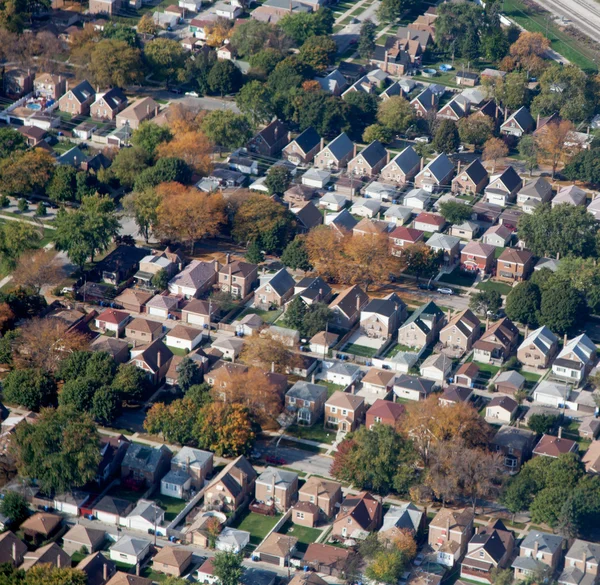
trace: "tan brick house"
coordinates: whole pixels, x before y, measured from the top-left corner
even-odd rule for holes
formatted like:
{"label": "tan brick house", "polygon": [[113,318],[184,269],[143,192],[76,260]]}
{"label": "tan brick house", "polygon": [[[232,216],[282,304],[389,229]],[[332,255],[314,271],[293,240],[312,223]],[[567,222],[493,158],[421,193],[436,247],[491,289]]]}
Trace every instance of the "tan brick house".
{"label": "tan brick house", "polygon": [[325,403],[325,428],[332,428],[344,432],[353,432],[363,420],[366,410],[366,406],[363,397],[340,391],[336,391]]}
{"label": "tan brick house", "polygon": [[385,339],[396,334],[399,323],[405,321],[407,313],[405,303],[393,293],[382,299],[372,299],[362,310],[360,316],[360,328],[361,332],[369,337],[374,338]]}
{"label": "tan brick house", "polygon": [[324,517],[328,519],[333,517],[343,498],[342,493],[342,486],[337,482],[330,480],[326,480],[313,475],[299,488],[298,499],[301,502],[309,502],[317,505]]}
{"label": "tan brick house", "polygon": [[89,114],[90,108],[95,99],[95,92],[89,81],[85,80],[74,87],[69,89],[59,100],[59,111],[71,114],[72,117],[84,115],[85,116]]}
{"label": "tan brick house", "polygon": [[217,476],[205,490],[204,501],[206,505],[217,506],[224,510],[232,512],[236,510],[253,494],[255,481],[257,476],[256,472],[244,456],[240,456],[228,464]]}
{"label": "tan brick house", "polygon": [[346,133],[344,132],[331,141],[328,145],[321,149],[314,158],[314,163],[315,168],[325,170],[338,171],[346,167],[347,163],[356,153],[356,149],[354,144]]}
{"label": "tan brick house", "polygon": [[373,177],[378,174],[381,169],[387,164],[389,156],[387,151],[379,141],[375,140],[358,153],[348,164],[347,170],[348,174],[361,177]]}
{"label": "tan brick house", "polygon": [[243,298],[248,295],[258,278],[258,269],[256,265],[241,261],[236,261],[227,263],[220,268],[218,275],[218,285],[221,290],[225,292],[229,292],[233,297]]}
{"label": "tan brick house", "polygon": [[33,84],[34,91],[39,96],[48,99],[57,100],[66,92],[66,79],[59,75],[55,75],[48,73],[42,73],[35,77]]}
{"label": "tan brick house", "polygon": [[332,322],[337,326],[345,329],[349,329],[358,321],[362,309],[366,306],[369,301],[369,297],[357,284],[346,289],[338,295],[334,301],[329,305],[329,309],[333,312]]}
{"label": "tan brick house", "polygon": [[510,283],[521,282],[527,278],[533,268],[533,255],[527,250],[519,250],[512,248],[505,248],[497,260],[496,279]]}
{"label": "tan brick house", "polygon": [[466,552],[468,543],[473,535],[473,530],[474,514],[470,509],[454,510],[443,508],[436,514],[429,526],[428,544],[437,553],[437,560],[440,564],[451,567],[455,565],[462,557]]}
{"label": "tan brick house", "polygon": [[420,348],[430,344],[437,339],[438,334],[445,322],[445,316],[442,310],[433,302],[429,302],[416,309],[404,324],[399,327],[398,334],[398,343],[410,347],[415,347]]}
{"label": "tan brick house", "polygon": [[452,181],[452,193],[469,193],[473,194],[481,192],[489,182],[489,175],[487,171],[483,166],[479,159],[475,159],[474,161],[461,171],[461,167],[459,163],[456,177]]}
{"label": "tan brick house", "polygon": [[546,369],[558,351],[558,338],[545,325],[528,334],[517,350],[517,357],[520,362],[527,366]]}
{"label": "tan brick house", "polygon": [[140,318],[135,318],[126,325],[125,334],[129,339],[145,344],[155,340],[161,337],[163,327],[161,322],[148,320]]}
{"label": "tan brick house", "polygon": [[296,501],[298,493],[298,473],[292,472],[277,468],[269,467],[256,479],[255,488],[255,498],[258,502],[273,506],[279,512],[286,512],[293,504]]}
{"label": "tan brick house", "polygon": [[180,547],[172,546],[165,546],[152,558],[152,566],[154,570],[164,574],[179,577],[186,572],[192,561],[193,553]]}
{"label": "tan brick house", "polygon": [[414,177],[420,169],[421,162],[421,158],[416,152],[412,146],[408,146],[385,165],[381,171],[381,177],[383,181],[404,185]]}
{"label": "tan brick house", "polygon": [[113,88],[103,94],[97,94],[96,99],[90,107],[90,114],[92,118],[100,120],[111,120],[115,119],[116,115],[126,107],[128,102],[127,98],[121,89],[117,88]]}
{"label": "tan brick house", "polygon": [[260,283],[254,294],[254,306],[266,309],[273,307],[281,307],[290,299],[294,292],[295,281],[285,268],[283,268],[273,275],[260,278]]}
{"label": "tan brick house", "polygon": [[143,121],[148,120],[156,116],[159,111],[159,105],[150,97],[145,97],[137,100],[117,114],[115,118],[117,127],[120,128],[127,125],[132,130],[137,129]]}
{"label": "tan brick house", "polygon": [[444,328],[440,330],[439,339],[446,347],[450,347],[462,350],[463,353],[471,350],[473,344],[479,336],[480,330],[480,321],[474,313],[469,309],[466,310],[454,316]]}
{"label": "tan brick house", "polygon": [[508,358],[514,350],[518,341],[519,335],[519,331],[509,318],[504,317],[486,329],[478,340],[474,343],[474,361],[485,363],[490,363],[494,360],[498,360],[501,362]]}

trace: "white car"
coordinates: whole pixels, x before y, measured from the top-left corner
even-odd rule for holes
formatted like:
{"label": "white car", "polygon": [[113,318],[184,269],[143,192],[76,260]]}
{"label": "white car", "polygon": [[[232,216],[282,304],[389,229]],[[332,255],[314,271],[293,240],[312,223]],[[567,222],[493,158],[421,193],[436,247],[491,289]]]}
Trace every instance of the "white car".
{"label": "white car", "polygon": [[199,97],[199,94],[197,92],[193,91],[190,91],[185,93],[186,96],[197,97]]}
{"label": "white car", "polygon": [[448,295],[452,295],[454,294],[452,289],[444,287],[442,287],[437,289],[437,292],[441,294]]}
{"label": "white car", "polygon": [[419,143],[423,143],[426,144],[430,142],[430,138],[427,136],[423,136],[415,138],[415,142]]}

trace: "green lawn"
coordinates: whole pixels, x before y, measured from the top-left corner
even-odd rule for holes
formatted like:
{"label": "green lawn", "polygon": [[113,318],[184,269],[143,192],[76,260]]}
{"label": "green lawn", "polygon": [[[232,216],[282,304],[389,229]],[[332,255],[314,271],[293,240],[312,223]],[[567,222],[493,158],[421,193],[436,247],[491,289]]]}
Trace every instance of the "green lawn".
{"label": "green lawn", "polygon": [[549,19],[547,13],[536,13],[520,0],[504,0],[503,13],[527,30],[533,32],[540,32],[550,40],[552,49],[559,53],[589,73],[597,72],[598,68],[590,51],[580,43],[574,40],[561,30]]}
{"label": "green lawn", "polygon": [[318,529],[293,524],[293,522],[289,521],[278,531],[282,534],[289,534],[299,539],[298,540],[297,549],[301,552],[305,552],[309,544],[314,543],[320,535],[322,531]]}
{"label": "green lawn", "polygon": [[175,355],[182,356],[182,357],[186,356],[189,352],[185,350],[187,349],[168,346],[171,352]]}
{"label": "green lawn", "polygon": [[251,534],[250,543],[256,545],[260,544],[265,537],[277,522],[281,515],[266,516],[250,512],[248,509],[231,524],[232,527],[249,532]]}
{"label": "green lawn", "polygon": [[377,353],[378,349],[359,345],[355,344],[349,344],[344,347],[343,352],[359,356],[368,357],[373,357]]}
{"label": "green lawn", "polygon": [[87,555],[82,553],[78,551],[75,551],[71,557],[72,566],[76,566],[80,561],[84,559]]}
{"label": "green lawn", "polygon": [[117,485],[112,487],[107,493],[106,495],[125,500],[135,503],[141,498],[142,492],[136,492],[128,489],[121,485]]}
{"label": "green lawn", "polygon": [[241,319],[245,316],[249,314],[257,314],[262,318],[265,323],[274,323],[279,317],[282,314],[282,310],[267,311],[255,308],[246,308],[236,319]]}
{"label": "green lawn", "polygon": [[439,280],[440,282],[447,283],[454,285],[466,287],[471,287],[475,280],[476,274],[467,273],[463,271],[461,271],[459,267],[456,267],[451,273],[442,275]]}
{"label": "green lawn", "polygon": [[177,515],[186,506],[186,502],[177,498],[173,498],[159,494],[153,497],[153,498],[157,505],[166,510],[165,515],[165,520],[169,522],[175,519]]}
{"label": "green lawn", "polygon": [[319,385],[327,387],[328,398],[332,396],[336,391],[343,391],[345,386],[335,384],[331,382],[321,379],[319,379],[314,382]]}
{"label": "green lawn", "polygon": [[397,355],[400,351],[405,352],[412,352],[410,353],[416,352],[416,348],[414,348],[401,344],[397,343],[391,347],[386,354],[386,358],[391,358]]}
{"label": "green lawn", "polygon": [[295,424],[290,426],[286,431],[286,434],[299,438],[315,441],[322,443],[332,444],[335,439],[336,433],[325,429],[323,427],[318,421],[315,425],[309,427]]}
{"label": "green lawn", "polygon": [[494,254],[494,258],[497,260],[501,255],[504,251],[505,248],[501,247],[496,247],[495,250]]}
{"label": "green lawn", "polygon": [[484,282],[480,282],[477,286],[477,289],[487,291],[496,291],[505,296],[512,290],[511,286],[505,283],[489,280]]}
{"label": "green lawn", "polygon": [[166,574],[158,572],[154,570],[148,565],[142,569],[140,573],[141,576],[151,580],[152,582],[156,582],[160,583],[166,580],[167,576]]}

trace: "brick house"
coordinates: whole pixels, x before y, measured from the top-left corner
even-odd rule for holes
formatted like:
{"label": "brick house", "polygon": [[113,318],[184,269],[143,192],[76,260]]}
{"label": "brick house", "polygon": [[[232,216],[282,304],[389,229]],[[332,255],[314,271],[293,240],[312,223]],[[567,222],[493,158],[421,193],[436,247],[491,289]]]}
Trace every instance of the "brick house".
{"label": "brick house", "polygon": [[427,164],[415,177],[414,186],[417,188],[422,188],[431,193],[436,191],[446,185],[450,184],[452,176],[454,172],[454,166],[448,157],[445,153],[441,153],[434,159]]}
{"label": "brick house", "polygon": [[388,153],[381,143],[376,139],[359,152],[353,159],[348,162],[347,169],[347,174],[362,177],[374,177],[388,163]]}
{"label": "brick house", "polygon": [[479,336],[480,330],[480,321],[470,309],[466,309],[452,318],[445,327],[441,329],[439,336],[440,341],[444,346],[462,350],[463,353],[470,351],[473,344]]}
{"label": "brick house", "polygon": [[127,98],[121,89],[117,88],[113,88],[103,94],[97,94],[96,99],[90,107],[90,114],[92,118],[102,120],[113,120],[119,112],[123,110],[127,105]]}
{"label": "brick house", "polygon": [[248,142],[247,147],[248,151],[262,156],[273,157],[279,154],[289,141],[289,131],[287,125],[277,119],[260,131]]}
{"label": "brick house", "polygon": [[452,181],[452,187],[451,189],[453,193],[468,193],[473,194],[481,192],[489,182],[489,175],[487,171],[483,166],[478,157],[462,171],[459,163],[456,177]]}
{"label": "brick house", "polygon": [[348,288],[339,294],[329,306],[329,308],[333,313],[332,322],[340,328],[349,329],[359,320],[361,311],[369,303],[369,297],[357,284]]}
{"label": "brick house", "polygon": [[436,552],[437,558],[437,562],[443,565],[451,567],[455,565],[462,557],[467,550],[467,546],[473,534],[473,528],[474,514],[470,509],[452,510],[443,507],[432,520],[429,526],[428,543],[431,548]]}
{"label": "brick house", "polygon": [[492,176],[488,185],[485,190],[485,194],[486,200],[490,203],[502,206],[503,207],[516,201],[517,193],[521,188],[524,183],[512,166],[508,166],[499,174]]}
{"label": "brick house", "polygon": [[378,529],[381,525],[383,508],[381,502],[367,492],[361,492],[360,494],[347,496],[342,503],[339,512],[334,521],[331,536],[341,538],[363,539],[371,532]]}
{"label": "brick house", "polygon": [[363,420],[366,410],[366,406],[363,397],[340,391],[336,391],[325,403],[325,416],[324,424],[326,429],[336,429],[337,431],[348,432],[354,431]]}
{"label": "brick house", "polygon": [[392,253],[395,255],[401,255],[403,247],[410,245],[413,245],[421,241],[422,243],[424,236],[424,231],[412,228],[408,228],[404,226],[398,226],[389,234],[389,238],[392,243]]}
{"label": "brick house", "polygon": [[39,96],[48,99],[57,100],[66,92],[66,79],[59,75],[55,75],[48,73],[41,73],[35,77],[33,84],[34,93]]}
{"label": "brick house", "polygon": [[296,165],[305,165],[311,163],[315,156],[323,147],[323,142],[319,135],[313,127],[309,127],[300,134],[285,147],[282,152],[283,157]]}
{"label": "brick house", "polygon": [[347,164],[356,153],[356,147],[347,134],[343,132],[334,139],[326,146],[318,152],[314,159],[314,166],[318,169],[338,171],[346,167]]}
{"label": "brick house", "polygon": [[558,351],[558,338],[545,325],[528,334],[517,350],[517,357],[520,362],[527,366],[540,368],[544,369],[548,367],[550,363]]}
{"label": "brick house", "polygon": [[446,224],[446,220],[442,215],[426,212],[421,212],[415,219],[413,223],[413,228],[425,232],[441,232]]}
{"label": "brick house", "polygon": [[272,506],[280,513],[285,512],[290,508],[297,499],[298,489],[298,473],[272,467],[268,467],[256,480],[255,485],[255,499],[259,502]]}
{"label": "brick house", "polygon": [[221,267],[218,274],[218,285],[221,290],[225,292],[229,292],[233,297],[244,298],[249,294],[258,278],[258,269],[256,265],[241,261],[228,262]]}
{"label": "brick house", "polygon": [[504,457],[504,465],[510,473],[515,473],[519,471],[522,464],[530,458],[535,441],[537,435],[532,431],[507,425],[502,425],[490,443],[490,449],[500,454]]}
{"label": "brick house", "polygon": [[533,255],[527,250],[519,250],[512,248],[505,248],[497,260],[496,279],[502,281],[510,283],[525,281],[533,269]]}
{"label": "brick house", "polygon": [[457,122],[469,114],[471,105],[470,101],[460,94],[459,94],[453,98],[437,112],[437,118],[442,119],[448,119]]}
{"label": "brick house", "polygon": [[126,325],[125,330],[125,334],[128,338],[142,343],[143,344],[149,343],[161,337],[163,328],[162,323],[158,321],[153,321],[140,318],[135,318]]}
{"label": "brick house", "polygon": [[212,473],[213,467],[213,453],[185,446],[171,459],[171,471],[177,471],[185,473],[189,475],[191,479],[191,484],[196,490],[200,490],[203,486],[206,479]]}
{"label": "brick house", "polygon": [[224,510],[234,512],[252,495],[257,476],[256,472],[244,456],[240,456],[226,465],[205,490],[204,501],[206,505],[217,506]]}
{"label": "brick house", "polygon": [[430,112],[437,112],[439,101],[439,96],[428,87],[417,96],[411,100],[411,104],[415,110],[415,116],[424,118],[428,116]]}
{"label": "brick house", "polygon": [[500,133],[511,136],[521,137],[525,134],[532,132],[535,127],[535,121],[527,108],[523,106],[516,111],[503,122],[500,127]]}
{"label": "brick house", "polygon": [[421,158],[417,153],[412,146],[408,146],[399,153],[382,168],[381,173],[382,180],[400,185],[404,185],[414,177],[420,169],[421,162]]}
{"label": "brick house", "polygon": [[33,90],[33,84],[34,80],[33,76],[29,70],[16,68],[14,69],[4,70],[2,78],[3,88],[3,94],[11,99],[17,99],[29,93]]}
{"label": "brick house", "polygon": [[342,486],[337,482],[320,478],[316,476],[311,476],[298,491],[298,500],[301,502],[309,502],[317,505],[322,515],[327,519],[332,518],[342,501]]}
{"label": "brick house", "polygon": [[559,585],[584,584],[590,582],[596,583],[599,581],[600,549],[599,544],[586,541],[579,539],[574,540],[565,557],[564,569],[558,580]]}
{"label": "brick house", "polygon": [[254,306],[266,309],[273,307],[281,307],[290,299],[294,292],[295,281],[284,267],[275,274],[260,278],[260,283],[254,294]]}
{"label": "brick house", "polygon": [[377,399],[366,413],[366,418],[365,423],[366,427],[370,429],[377,423],[391,426],[395,428],[398,421],[405,411],[405,407],[401,404],[386,400],[381,399]]}
{"label": "brick house", "polygon": [[140,126],[142,122],[153,118],[158,115],[160,107],[151,97],[144,97],[134,102],[119,112],[115,117],[117,129],[127,125],[132,130],[136,130]]}
{"label": "brick house", "polygon": [[391,336],[396,334],[399,323],[406,319],[406,305],[396,294],[392,293],[383,299],[372,299],[362,310],[360,316],[360,330],[363,334],[373,338],[386,339]]}
{"label": "brick house", "polygon": [[398,329],[398,343],[410,347],[415,347],[420,348],[428,345],[437,339],[438,334],[445,322],[445,316],[442,310],[432,301],[423,305],[413,312],[406,322]]}
{"label": "brick house", "polygon": [[542,532],[535,530],[531,530],[521,543],[518,557],[513,561],[514,577],[517,580],[523,580],[530,576],[541,573],[547,574],[551,578],[562,560],[563,554],[564,538],[561,536]]}
{"label": "brick house", "polygon": [[191,551],[175,546],[165,546],[152,558],[152,566],[154,570],[164,574],[179,577],[185,573],[192,562],[193,554]]}
{"label": "brick house", "polygon": [[494,361],[502,362],[512,354],[515,348],[519,338],[519,330],[508,318],[504,317],[495,323],[483,332],[479,340],[475,342],[473,360],[483,363],[491,363]]}
{"label": "brick house", "polygon": [[285,402],[286,410],[296,414],[297,420],[299,424],[312,425],[319,420],[323,416],[325,403],[327,399],[327,387],[300,380],[295,383],[285,395]]}
{"label": "brick house", "polygon": [[461,269],[470,272],[478,272],[482,274],[489,274],[493,271],[495,260],[495,252],[496,248],[492,245],[474,241],[470,241],[461,251],[460,257]]}
{"label": "brick house", "polygon": [[90,111],[90,107],[95,99],[95,92],[89,81],[85,80],[74,87],[69,89],[59,100],[59,110],[69,114],[73,117],[80,116],[87,116]]}

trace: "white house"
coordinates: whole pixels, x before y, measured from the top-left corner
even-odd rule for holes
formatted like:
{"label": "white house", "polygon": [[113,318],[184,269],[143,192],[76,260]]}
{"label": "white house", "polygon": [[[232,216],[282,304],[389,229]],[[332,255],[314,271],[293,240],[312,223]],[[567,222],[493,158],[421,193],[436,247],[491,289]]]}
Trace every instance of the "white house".
{"label": "white house", "polygon": [[435,387],[435,383],[434,381],[415,376],[402,374],[394,380],[393,392],[398,398],[416,401],[425,400],[433,391]]}
{"label": "white house", "polygon": [[135,538],[124,534],[109,550],[109,556],[111,560],[120,562],[134,566],[139,562],[143,561],[150,552],[151,542],[140,538]]}
{"label": "white house", "polygon": [[165,475],[161,480],[160,494],[166,496],[180,499],[184,499],[186,495],[190,491],[192,478],[188,473],[178,470],[172,470]]}
{"label": "white house", "polygon": [[343,362],[325,362],[326,371],[325,378],[328,382],[346,387],[350,385],[360,377],[361,373],[360,367],[356,365]]}
{"label": "white house", "polygon": [[329,171],[311,168],[302,176],[301,181],[303,185],[312,187],[322,189],[329,183],[331,177],[331,173]]}
{"label": "white house", "polygon": [[595,364],[596,358],[596,347],[589,337],[585,334],[581,334],[567,342],[559,353],[552,366],[552,371],[555,376],[568,380],[576,384],[581,383]]}
{"label": "white house", "polygon": [[146,309],[148,314],[165,319],[168,319],[170,312],[177,309],[179,304],[179,299],[174,297],[163,295],[156,295],[146,303]]}
{"label": "white house", "polygon": [[191,351],[202,341],[203,335],[203,329],[196,329],[179,324],[169,330],[165,338],[165,345],[189,351]]}
{"label": "white house", "polygon": [[508,396],[495,396],[488,404],[486,408],[486,414],[485,418],[490,421],[510,424],[518,409],[518,403],[512,398]]}
{"label": "white house", "polygon": [[223,338],[215,340],[212,344],[211,347],[215,348],[222,352],[224,357],[232,360],[238,357],[243,347],[243,341],[239,339],[231,338]]}
{"label": "white house", "polygon": [[137,530],[148,534],[149,530],[153,530],[159,535],[165,535],[167,530],[163,527],[165,511],[150,501],[146,500],[139,500],[136,506],[126,518],[120,518],[120,525],[133,530]]}
{"label": "white house", "polygon": [[218,273],[220,266],[217,261],[208,262],[193,260],[180,272],[171,279],[168,284],[169,293],[173,295],[182,295],[189,299],[194,298],[206,291],[217,281]]}
{"label": "white house", "polygon": [[381,201],[385,200],[390,201],[396,200],[399,196],[399,192],[396,186],[378,181],[374,181],[365,188],[363,192],[366,197]]}
{"label": "white house", "polygon": [[230,3],[219,2],[213,6],[216,15],[231,20],[238,18],[242,13],[242,8],[238,5],[228,4]]}
{"label": "white house", "polygon": [[441,384],[443,384],[449,375],[452,369],[452,361],[449,357],[442,353],[438,354],[431,354],[423,363],[420,369],[420,373],[424,378],[435,381]]}
{"label": "white house", "polygon": [[421,188],[413,189],[405,195],[403,205],[411,209],[416,210],[422,211],[427,209],[430,203],[431,197],[431,193]]}
{"label": "white house", "polygon": [[72,516],[79,516],[81,507],[88,501],[90,495],[75,490],[74,491],[55,496],[53,504],[56,510]]}
{"label": "white house", "polygon": [[203,4],[202,0],[179,0],[178,6],[192,12],[199,12]]}
{"label": "white house", "polygon": [[534,389],[533,396],[534,401],[540,404],[551,406],[556,408],[560,408],[565,404],[569,397],[571,392],[571,386],[546,380],[539,383],[538,386]]}
{"label": "white house", "polygon": [[321,331],[313,336],[310,340],[309,345],[311,352],[316,353],[322,356],[326,355],[330,348],[334,346],[338,339],[338,335],[331,332]]}
{"label": "white house", "polygon": [[357,215],[362,217],[371,218],[375,217],[379,211],[381,207],[380,201],[373,199],[364,199],[356,202],[352,207],[350,211],[352,215]]}
{"label": "white house", "polygon": [[113,309],[105,309],[95,320],[95,326],[102,332],[109,331],[114,333],[118,338],[124,330],[126,325],[130,318],[130,314],[126,312]]}
{"label": "white house", "polygon": [[327,209],[327,210],[337,212],[344,208],[349,199],[343,195],[331,192],[329,192],[322,196],[318,203],[318,206]]}
{"label": "white house", "polygon": [[236,529],[229,527],[227,527],[222,530],[217,539],[215,544],[215,548],[220,551],[238,553],[246,547],[250,540],[250,533],[246,531]]}
{"label": "white house", "polygon": [[412,209],[408,207],[404,206],[396,205],[391,205],[384,213],[385,220],[396,225],[404,225],[411,219],[412,215]]}

